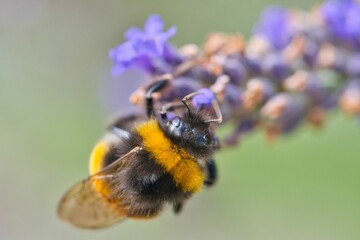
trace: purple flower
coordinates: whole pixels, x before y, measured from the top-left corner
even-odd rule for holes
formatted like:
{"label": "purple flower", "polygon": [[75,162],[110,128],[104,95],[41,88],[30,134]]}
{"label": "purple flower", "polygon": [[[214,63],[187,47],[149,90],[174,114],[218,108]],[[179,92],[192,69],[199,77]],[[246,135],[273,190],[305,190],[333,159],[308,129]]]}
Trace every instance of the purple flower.
{"label": "purple flower", "polygon": [[242,59],[238,56],[230,56],[228,57],[227,57],[224,63],[223,69],[223,73],[229,76],[232,83],[236,85],[241,85],[241,84],[245,79],[247,75],[247,71],[243,63],[243,59]]}
{"label": "purple flower", "polygon": [[348,11],[350,1],[342,1],[336,0],[334,1],[329,1],[324,3],[321,9],[321,13],[329,28],[334,37],[341,39],[346,37],[346,32],[344,26],[347,11]]}
{"label": "purple flower", "polygon": [[312,73],[309,73],[307,82],[305,86],[304,92],[307,97],[313,101],[319,103],[317,102],[322,102],[326,96],[326,88],[317,75]]}
{"label": "purple flower", "polygon": [[172,46],[167,41],[177,32],[175,27],[170,27],[167,31],[163,32],[164,24],[162,18],[158,15],[153,14],[149,17],[146,22],[143,30],[135,27],[129,29],[124,35],[124,37],[127,41],[112,49],[110,51],[109,55],[114,64],[112,71],[115,76],[119,75],[124,71],[131,68],[135,68],[143,70],[151,74],[158,72],[168,72],[170,67],[167,62],[172,57],[176,58],[176,52]]}
{"label": "purple flower", "polygon": [[360,46],[360,4],[353,0],[332,0],[324,3],[320,11],[327,25],[329,31],[333,38],[337,40],[346,42],[348,45],[359,48]]}
{"label": "purple flower", "polygon": [[270,122],[278,126],[282,133],[288,133],[292,131],[301,121],[305,117],[306,113],[306,108],[305,97],[301,96],[292,95],[287,93],[279,93],[271,98],[263,107],[260,113]]}
{"label": "purple flower", "polygon": [[257,125],[259,121],[257,117],[251,116],[249,116],[244,119],[241,120],[231,134],[226,137],[224,141],[226,145],[233,146],[237,144],[241,139],[243,135],[252,131]]}
{"label": "purple flower", "polygon": [[355,77],[360,77],[360,54],[359,53],[349,56],[346,66],[346,71],[348,75]]}
{"label": "purple flower", "polygon": [[273,53],[275,54],[270,54],[263,59],[263,65],[262,63],[263,72],[267,74],[273,78],[276,82],[282,82],[286,77],[290,76],[292,72],[291,67],[288,62],[285,61],[281,56],[282,55],[277,54]]}
{"label": "purple flower", "polygon": [[255,28],[254,33],[260,35],[268,40],[272,44],[274,48],[280,50],[286,47],[291,40],[293,36],[293,32],[291,28],[290,21],[290,15],[288,11],[284,8],[279,6],[275,6],[267,8],[262,14],[260,21]]}
{"label": "purple flower", "polygon": [[242,103],[242,90],[237,86],[233,84],[229,83],[226,87],[225,91],[224,102],[228,103],[229,105],[233,107],[237,107],[241,105]]}
{"label": "purple flower", "polygon": [[215,94],[209,89],[207,88],[203,88],[197,91],[199,94],[194,96],[192,99],[192,104],[193,104],[195,108],[208,107],[210,107],[212,103],[212,102],[215,98]]}
{"label": "purple flower", "polygon": [[173,101],[176,99],[180,100],[181,99],[185,96],[191,93],[195,92],[202,87],[202,86],[199,82],[192,78],[184,76],[182,76],[172,80],[169,87],[168,86],[168,91],[162,96],[161,101],[165,103]]}
{"label": "purple flower", "polygon": [[316,62],[317,57],[319,52],[319,46],[313,40],[309,40],[305,42],[307,43],[306,44],[304,48],[303,59],[303,61],[310,67],[314,67],[314,65]]}

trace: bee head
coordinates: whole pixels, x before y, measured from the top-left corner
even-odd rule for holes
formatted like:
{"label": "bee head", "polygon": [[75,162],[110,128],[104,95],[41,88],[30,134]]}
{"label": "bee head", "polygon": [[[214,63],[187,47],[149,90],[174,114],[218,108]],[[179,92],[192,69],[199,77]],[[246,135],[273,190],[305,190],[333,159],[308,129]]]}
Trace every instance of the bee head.
{"label": "bee head", "polygon": [[214,151],[218,148],[218,144],[216,138],[212,132],[210,128],[210,123],[205,122],[203,115],[199,112],[191,113],[187,112],[180,116],[176,116],[171,119],[164,124],[163,128],[165,133],[170,140],[175,144],[183,148],[188,152],[194,156],[202,157],[206,157],[212,155]]}
{"label": "bee head", "polygon": [[[213,92],[208,89],[200,89],[199,91],[186,95],[182,100],[183,105],[176,103],[171,103],[164,105],[160,114],[163,121],[162,123],[164,132],[167,136],[174,144],[178,145],[194,156],[206,158],[211,156],[213,152],[219,148],[219,143],[211,128],[211,123],[222,123],[222,116],[219,105]],[[185,112],[179,116],[175,116],[170,118],[167,114],[168,110],[172,111],[185,106]],[[210,116],[212,111],[216,114],[216,118]],[[190,100],[193,103],[189,103]]]}

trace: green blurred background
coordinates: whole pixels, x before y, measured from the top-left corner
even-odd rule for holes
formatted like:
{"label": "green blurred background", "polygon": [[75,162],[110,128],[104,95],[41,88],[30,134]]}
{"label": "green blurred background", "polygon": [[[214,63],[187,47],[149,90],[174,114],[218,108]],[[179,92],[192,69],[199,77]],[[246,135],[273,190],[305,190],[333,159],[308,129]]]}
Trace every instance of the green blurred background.
{"label": "green blurred background", "polygon": [[[149,221],[130,220],[106,230],[91,231],[79,230],[57,219],[56,212],[57,202],[65,190],[76,181],[87,176],[87,160],[93,145],[102,134],[105,121],[115,106],[122,109],[126,104],[127,94],[121,94],[120,99],[108,104],[111,97],[106,97],[106,85],[121,80],[111,78],[108,50],[122,41],[122,34],[130,26],[141,26],[149,14],[158,13],[163,16],[168,26],[178,25],[178,33],[172,42],[179,46],[191,42],[200,44],[210,31],[241,32],[248,36],[261,11],[276,2],[257,0],[249,1],[227,0],[219,1],[109,0],[97,1],[91,0],[63,1],[47,0],[0,0],[0,156],[0,239],[87,239],[255,239],[360,239],[360,125],[356,120],[348,118],[338,111],[330,115],[323,131],[316,131],[306,126],[301,128],[294,134],[271,145],[267,144],[259,133],[247,136],[237,149],[223,151],[217,155],[220,178],[218,184],[210,190],[205,190],[189,201],[181,215],[174,217],[169,209],[159,218]],[[275,3],[307,9],[318,3],[310,0],[299,2],[283,0]]]}

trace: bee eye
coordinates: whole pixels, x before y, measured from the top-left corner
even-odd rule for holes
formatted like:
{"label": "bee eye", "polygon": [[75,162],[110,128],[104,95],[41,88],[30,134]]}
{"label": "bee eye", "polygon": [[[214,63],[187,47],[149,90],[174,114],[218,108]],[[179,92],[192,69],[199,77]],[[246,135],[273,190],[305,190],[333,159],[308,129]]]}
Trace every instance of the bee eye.
{"label": "bee eye", "polygon": [[181,124],[181,119],[178,117],[176,117],[171,120],[171,124],[175,127],[179,127]]}
{"label": "bee eye", "polygon": [[211,144],[211,140],[208,136],[204,135],[206,136],[199,136],[197,137],[195,142],[197,143],[195,144],[202,146],[206,146],[210,144]]}

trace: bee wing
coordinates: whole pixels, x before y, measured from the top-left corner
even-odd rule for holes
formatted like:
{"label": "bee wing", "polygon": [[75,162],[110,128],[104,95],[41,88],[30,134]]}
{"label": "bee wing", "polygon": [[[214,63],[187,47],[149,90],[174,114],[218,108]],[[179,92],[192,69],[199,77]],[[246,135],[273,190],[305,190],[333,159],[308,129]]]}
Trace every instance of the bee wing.
{"label": "bee wing", "polygon": [[108,226],[121,220],[127,217],[126,213],[119,204],[119,199],[111,195],[112,179],[118,175],[121,170],[125,168],[127,164],[141,149],[140,147],[135,147],[134,149],[99,172],[77,183],[73,186],[65,193],[60,202],[58,208],[58,216],[62,219],[67,221],[76,226],[83,228],[100,228]]}

